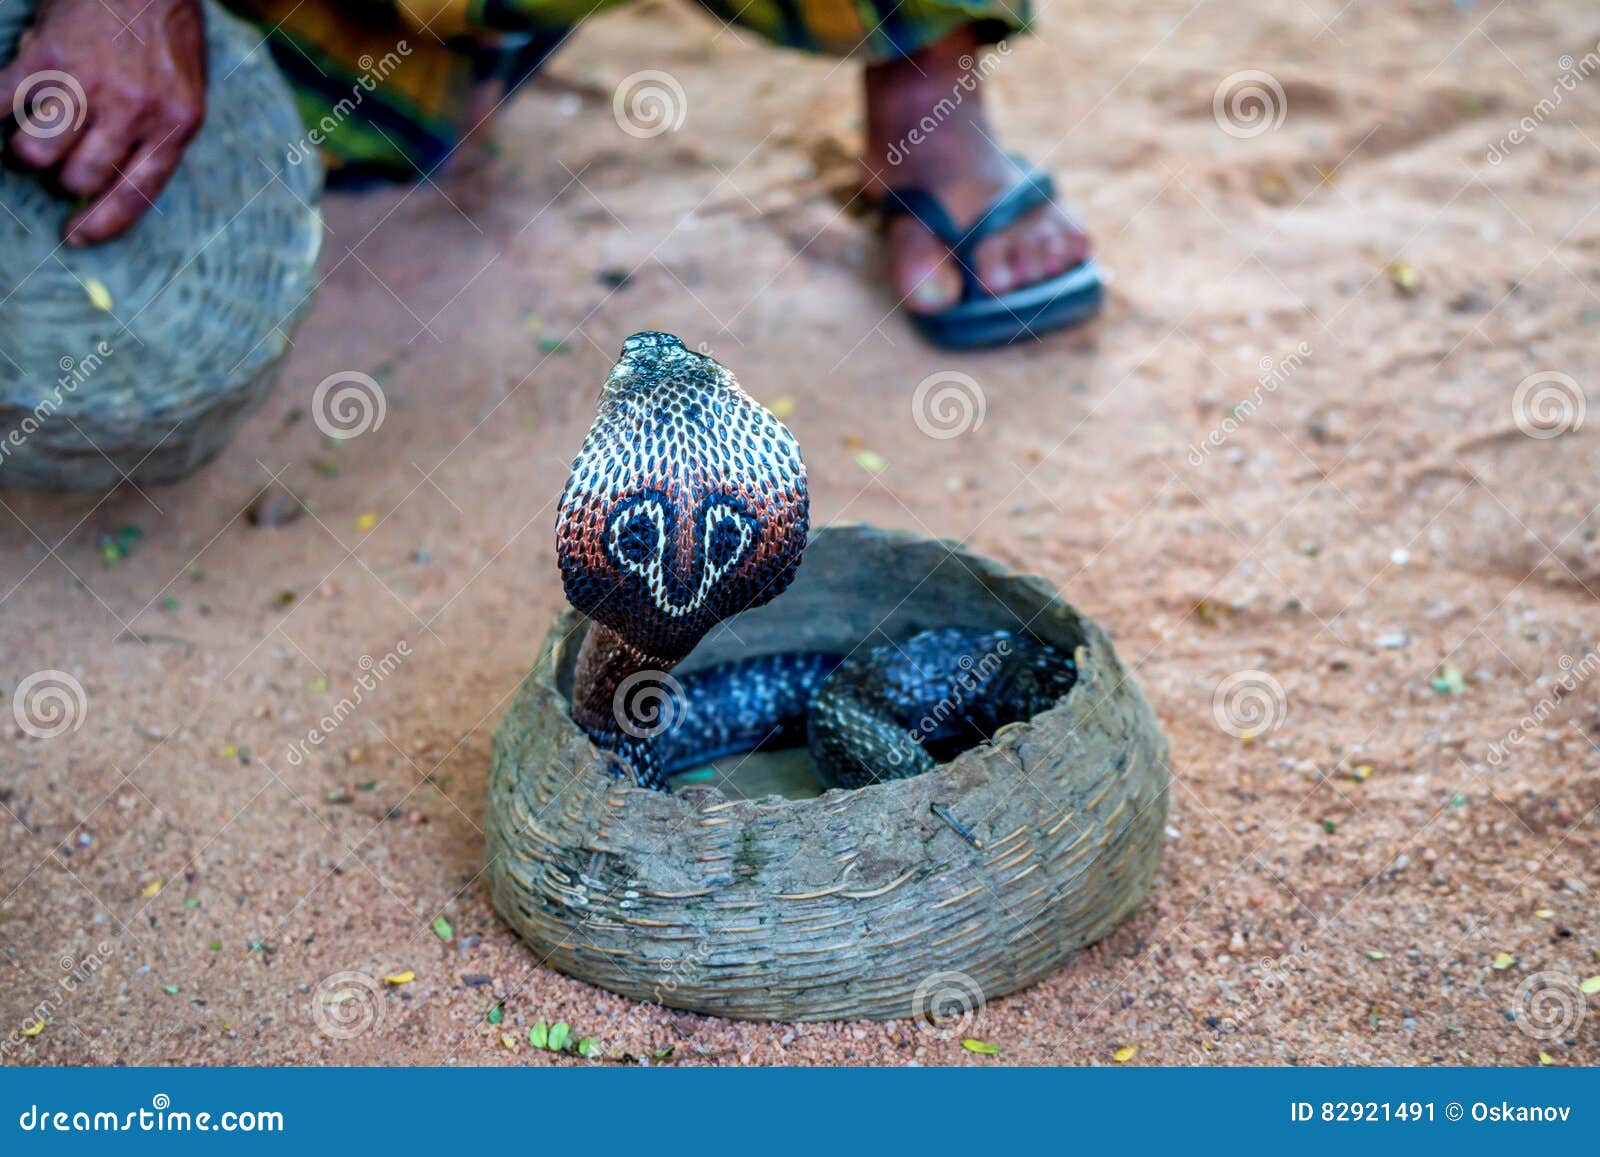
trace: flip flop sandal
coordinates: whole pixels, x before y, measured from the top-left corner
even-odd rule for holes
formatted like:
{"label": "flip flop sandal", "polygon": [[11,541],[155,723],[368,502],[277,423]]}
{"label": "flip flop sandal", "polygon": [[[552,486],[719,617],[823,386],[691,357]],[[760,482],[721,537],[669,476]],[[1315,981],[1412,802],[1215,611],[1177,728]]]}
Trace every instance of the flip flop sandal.
{"label": "flip flop sandal", "polygon": [[1095,314],[1102,304],[1104,275],[1099,264],[1089,259],[1051,278],[997,296],[985,290],[974,271],[973,253],[980,242],[1007,229],[1030,210],[1055,202],[1056,188],[1051,175],[1031,167],[1015,185],[995,198],[969,229],[958,225],[938,198],[926,188],[907,186],[890,189],[884,196],[881,212],[885,223],[905,214],[918,221],[950,249],[962,273],[963,289],[959,303],[938,314],[911,313],[914,323],[929,341],[948,348],[966,348],[1009,343],[1078,324]]}

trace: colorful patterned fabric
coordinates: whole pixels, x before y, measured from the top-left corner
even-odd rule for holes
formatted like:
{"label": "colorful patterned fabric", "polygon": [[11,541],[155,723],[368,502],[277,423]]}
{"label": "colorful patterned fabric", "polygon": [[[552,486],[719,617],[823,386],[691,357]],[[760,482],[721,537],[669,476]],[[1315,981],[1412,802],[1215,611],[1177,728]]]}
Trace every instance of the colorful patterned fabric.
{"label": "colorful patterned fabric", "polygon": [[[368,173],[395,176],[428,172],[443,162],[465,132],[472,90],[481,82],[496,81],[509,90],[524,81],[583,19],[627,0],[344,0],[338,3],[307,3],[302,0],[224,0],[235,12],[257,25],[296,91],[308,132],[304,146],[320,148],[334,171],[348,178]],[[780,45],[811,52],[878,60],[906,55],[966,25],[974,25],[982,42],[993,42],[1027,27],[1030,0],[697,0],[716,19],[754,31]]]}

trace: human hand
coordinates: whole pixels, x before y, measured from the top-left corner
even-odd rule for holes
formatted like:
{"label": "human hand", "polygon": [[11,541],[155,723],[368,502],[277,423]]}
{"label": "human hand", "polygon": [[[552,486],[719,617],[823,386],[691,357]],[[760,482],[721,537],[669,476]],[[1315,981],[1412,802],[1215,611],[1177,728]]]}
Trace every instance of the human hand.
{"label": "human hand", "polygon": [[43,0],[31,28],[22,36],[16,58],[0,71],[0,115],[13,115],[19,125],[10,138],[11,152],[24,166],[54,172],[60,186],[90,202],[69,218],[62,233],[69,245],[86,245],[112,239],[130,228],[160,195],[204,119],[206,81],[204,22],[199,0]]}

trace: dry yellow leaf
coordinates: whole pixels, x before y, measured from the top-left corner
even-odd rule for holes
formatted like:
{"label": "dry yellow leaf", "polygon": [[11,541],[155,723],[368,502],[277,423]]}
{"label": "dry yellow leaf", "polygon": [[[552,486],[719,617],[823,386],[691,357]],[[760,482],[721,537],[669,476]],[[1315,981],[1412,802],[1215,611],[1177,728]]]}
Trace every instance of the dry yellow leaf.
{"label": "dry yellow leaf", "polygon": [[103,312],[108,312],[112,309],[113,301],[111,294],[104,284],[96,278],[90,277],[83,280],[84,287],[91,303],[95,308]]}
{"label": "dry yellow leaf", "polygon": [[1516,962],[1516,958],[1513,954],[1505,952],[1500,952],[1494,957],[1491,965],[1493,969],[1502,971],[1511,968]]}
{"label": "dry yellow leaf", "polygon": [[1138,1046],[1130,1045],[1118,1049],[1113,1055],[1113,1059],[1119,1063],[1124,1063],[1134,1058],[1138,1052]]}
{"label": "dry yellow leaf", "polygon": [[1543,920],[1549,920],[1553,918],[1554,914],[1553,910],[1545,908],[1540,908],[1533,911],[1536,918]]}
{"label": "dry yellow leaf", "polygon": [[160,879],[153,879],[141,889],[141,896],[145,898],[153,898],[161,891],[163,884]]}
{"label": "dry yellow leaf", "polygon": [[788,395],[783,395],[773,399],[766,408],[776,417],[781,420],[788,418],[795,412],[797,403],[794,398]]}
{"label": "dry yellow leaf", "polygon": [[394,986],[411,983],[415,979],[415,975],[414,971],[408,970],[401,972],[387,975],[382,978],[385,983]]}
{"label": "dry yellow leaf", "polygon": [[1586,978],[1580,982],[1580,991],[1587,996],[1600,994],[1600,974]]}
{"label": "dry yellow leaf", "polygon": [[881,455],[871,450],[863,449],[856,454],[856,461],[864,469],[872,473],[878,473],[886,468],[887,462]]}
{"label": "dry yellow leaf", "polygon": [[355,525],[359,531],[366,531],[371,529],[376,525],[378,520],[376,515],[372,513],[364,513],[357,518]]}
{"label": "dry yellow leaf", "polygon": [[45,1026],[45,1022],[41,1019],[26,1027],[21,1030],[21,1034],[26,1037],[36,1037],[42,1032]]}

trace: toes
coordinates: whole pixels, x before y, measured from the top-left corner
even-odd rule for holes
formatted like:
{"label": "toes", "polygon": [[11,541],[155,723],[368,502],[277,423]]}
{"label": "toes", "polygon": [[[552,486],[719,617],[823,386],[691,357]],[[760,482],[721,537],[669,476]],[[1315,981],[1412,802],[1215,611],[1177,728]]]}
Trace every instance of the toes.
{"label": "toes", "polygon": [[978,244],[973,253],[973,262],[978,279],[989,294],[998,296],[1009,292],[1019,284],[1011,248],[1011,236],[1009,232],[988,238]]}
{"label": "toes", "polygon": [[920,313],[937,313],[956,303],[960,295],[960,279],[947,249],[923,227],[912,221],[903,219],[894,223],[890,230],[891,274],[896,293],[910,310]]}

